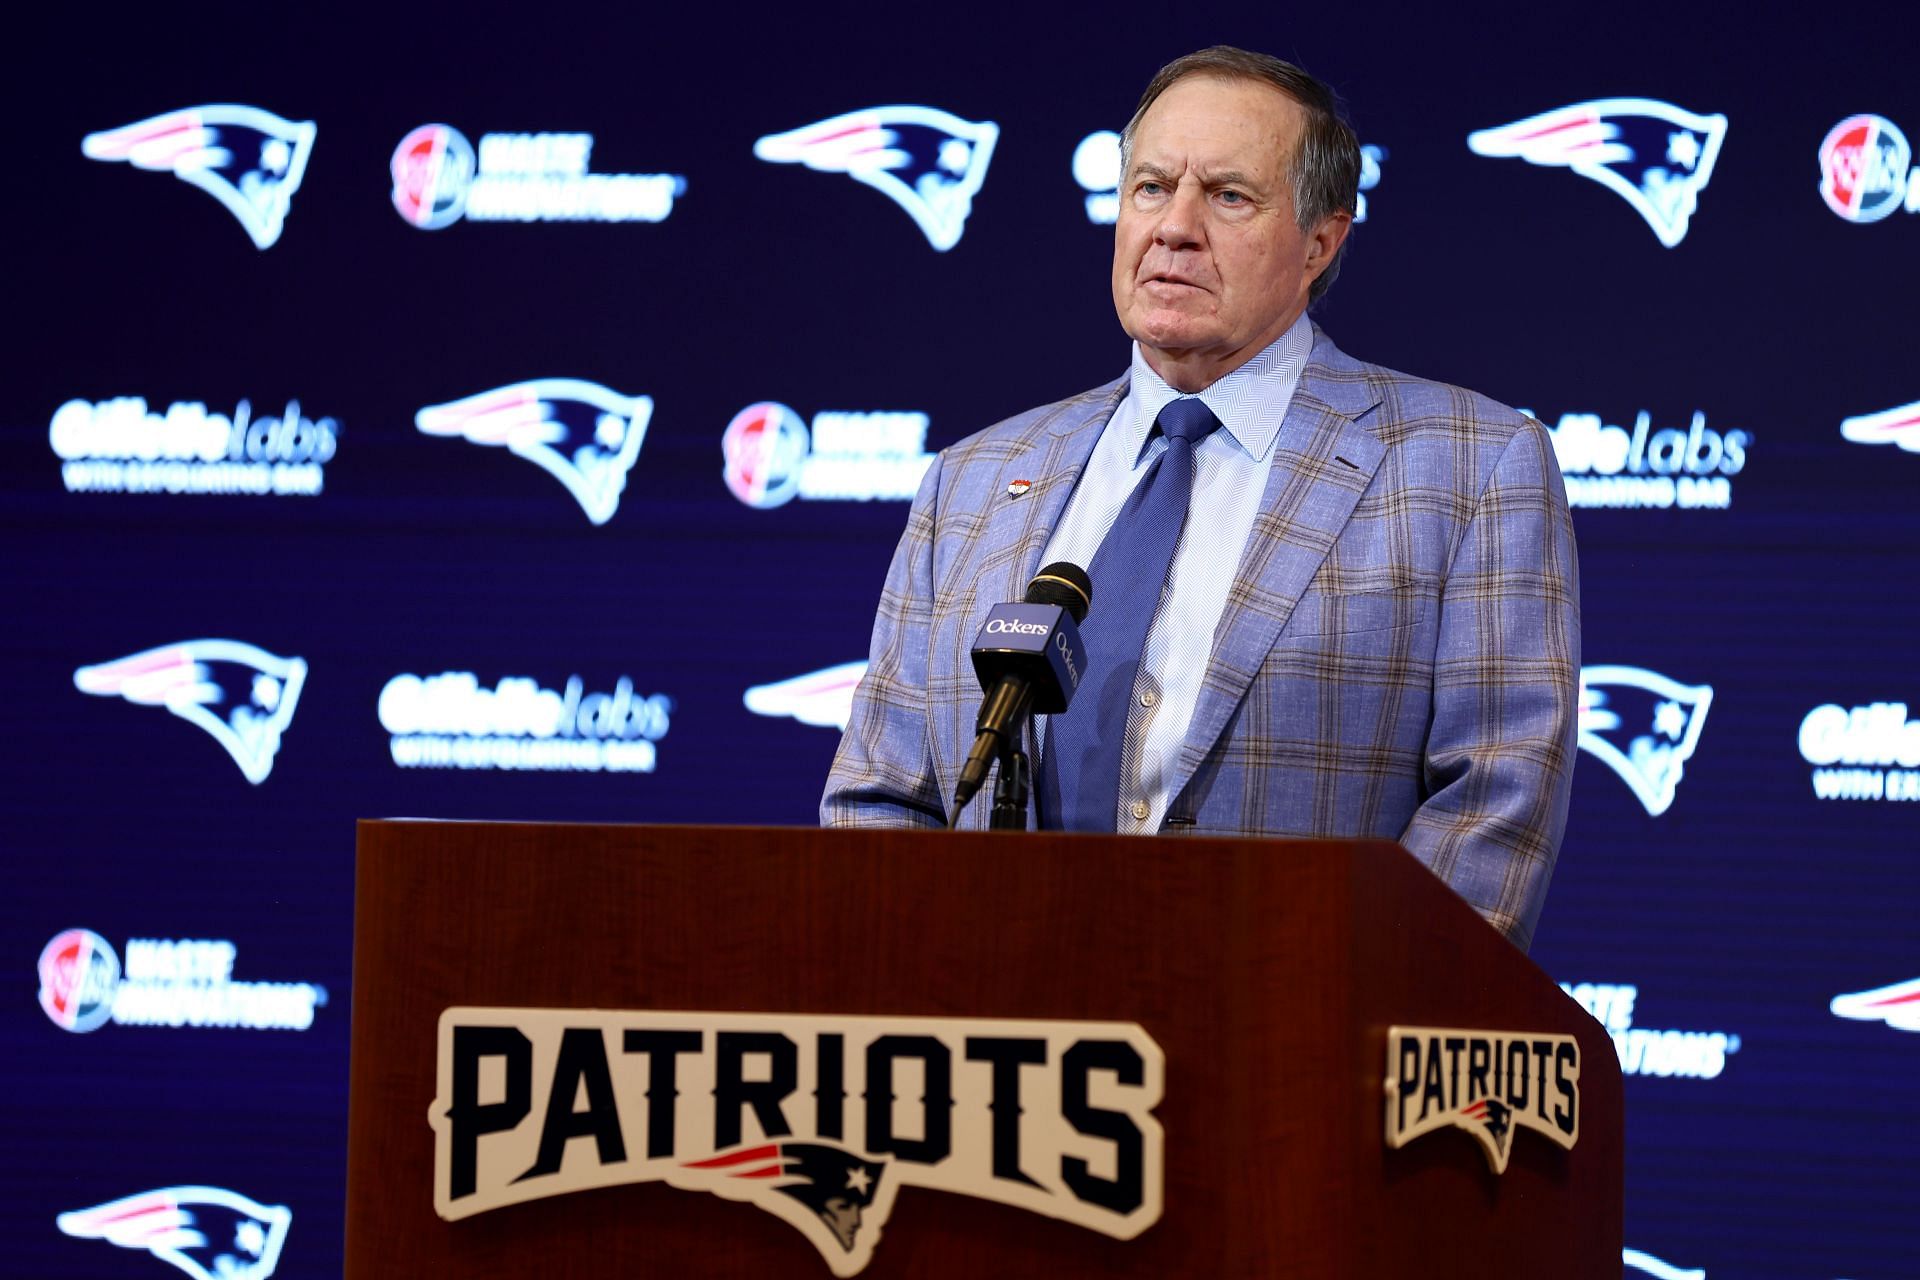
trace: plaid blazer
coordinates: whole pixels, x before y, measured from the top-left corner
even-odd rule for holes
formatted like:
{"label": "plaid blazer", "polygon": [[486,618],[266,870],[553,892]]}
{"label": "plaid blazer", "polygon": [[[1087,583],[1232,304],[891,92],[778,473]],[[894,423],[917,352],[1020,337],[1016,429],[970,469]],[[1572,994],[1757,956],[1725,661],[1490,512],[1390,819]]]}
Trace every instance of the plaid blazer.
{"label": "plaid blazer", "polygon": [[[1565,826],[1575,748],[1579,653],[1578,575],[1572,524],[1550,438],[1539,423],[1474,393],[1356,362],[1315,327],[1313,348],[1274,448],[1269,479],[1214,639],[1195,713],[1168,785],[1172,798],[1162,831],[1228,836],[1381,837],[1399,841],[1519,946],[1529,946]],[[982,699],[969,650],[988,608],[1021,597],[1099,434],[1127,392],[1124,379],[1008,419],[942,451],[919,490],[881,592],[869,661],[820,806],[822,823],[837,826],[942,826]],[[983,793],[963,815],[962,827],[984,827],[991,799]],[[1024,497],[1009,496],[1012,480],[1032,481]]]}

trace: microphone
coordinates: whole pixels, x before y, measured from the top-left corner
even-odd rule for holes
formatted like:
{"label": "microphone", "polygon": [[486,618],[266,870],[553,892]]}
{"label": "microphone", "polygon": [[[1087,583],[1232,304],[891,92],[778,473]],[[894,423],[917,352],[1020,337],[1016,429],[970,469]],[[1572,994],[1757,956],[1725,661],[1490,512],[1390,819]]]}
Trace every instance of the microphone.
{"label": "microphone", "polygon": [[1055,714],[1065,711],[1088,664],[1077,626],[1090,609],[1092,587],[1084,569],[1064,561],[1043,567],[1029,584],[1023,602],[995,605],[974,642],[971,659],[986,695],[977,721],[977,738],[962,769],[955,792],[954,817],[983,786],[992,762],[1018,730],[1028,713]]}

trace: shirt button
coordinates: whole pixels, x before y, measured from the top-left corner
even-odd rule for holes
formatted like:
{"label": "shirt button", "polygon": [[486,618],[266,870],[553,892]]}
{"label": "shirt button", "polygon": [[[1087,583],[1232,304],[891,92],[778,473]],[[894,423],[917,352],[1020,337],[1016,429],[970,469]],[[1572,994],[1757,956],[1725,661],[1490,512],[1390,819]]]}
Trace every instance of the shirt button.
{"label": "shirt button", "polygon": [[1136,821],[1144,821],[1148,818],[1150,811],[1149,805],[1143,800],[1137,800],[1132,804],[1130,812]]}
{"label": "shirt button", "polygon": [[1146,690],[1141,693],[1139,699],[1140,705],[1146,708],[1151,708],[1155,706],[1158,700],[1156,693],[1151,690]]}

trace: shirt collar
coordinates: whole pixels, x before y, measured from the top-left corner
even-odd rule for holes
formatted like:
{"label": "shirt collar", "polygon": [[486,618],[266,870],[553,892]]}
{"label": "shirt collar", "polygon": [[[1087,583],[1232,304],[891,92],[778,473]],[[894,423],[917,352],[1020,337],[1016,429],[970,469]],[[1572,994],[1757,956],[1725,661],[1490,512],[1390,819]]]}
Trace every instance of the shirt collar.
{"label": "shirt collar", "polygon": [[[1287,331],[1257,355],[1196,394],[1214,413],[1224,429],[1256,462],[1265,458],[1276,440],[1286,410],[1312,348],[1312,325],[1304,311]],[[1172,388],[1148,365],[1137,342],[1133,343],[1129,393],[1136,410],[1129,428],[1131,458],[1138,459],[1161,409],[1183,394]]]}

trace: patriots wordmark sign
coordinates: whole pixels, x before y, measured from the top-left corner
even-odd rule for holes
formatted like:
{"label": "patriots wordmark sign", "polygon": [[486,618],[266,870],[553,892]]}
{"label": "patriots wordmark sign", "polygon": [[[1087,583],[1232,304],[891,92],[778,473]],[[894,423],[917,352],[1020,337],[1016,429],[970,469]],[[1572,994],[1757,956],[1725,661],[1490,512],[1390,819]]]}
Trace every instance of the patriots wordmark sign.
{"label": "patriots wordmark sign", "polygon": [[1163,1134],[1152,1112],[1162,1095],[1163,1053],[1137,1024],[496,1008],[449,1008],[439,1022],[436,1096],[429,1117],[436,1134],[434,1200],[440,1217],[453,1221],[514,1203],[611,1185],[656,1182],[756,1205],[794,1226],[814,1244],[836,1276],[852,1276],[867,1266],[900,1188],[913,1185],[979,1197],[1061,1219],[1121,1239],[1132,1239],[1160,1218]]}
{"label": "patriots wordmark sign", "polygon": [[1479,1141],[1495,1174],[1506,1171],[1515,1129],[1530,1129],[1569,1151],[1578,1139],[1580,1050],[1572,1036],[1545,1033],[1395,1026],[1388,1031],[1385,1076],[1387,1146],[1395,1150],[1431,1132],[1450,1127],[1464,1129]]}

